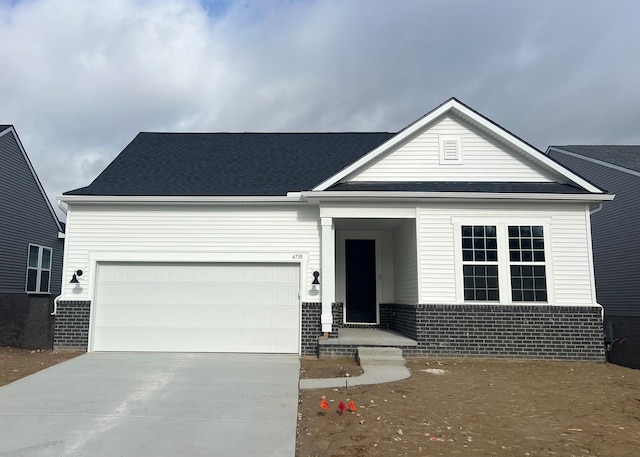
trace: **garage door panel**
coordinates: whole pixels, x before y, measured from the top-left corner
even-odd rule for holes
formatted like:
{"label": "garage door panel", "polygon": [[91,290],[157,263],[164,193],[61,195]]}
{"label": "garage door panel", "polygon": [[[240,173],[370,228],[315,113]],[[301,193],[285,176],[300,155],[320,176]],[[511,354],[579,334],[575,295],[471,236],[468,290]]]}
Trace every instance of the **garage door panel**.
{"label": "garage door panel", "polygon": [[96,321],[100,323],[100,328],[115,328],[119,327],[152,328],[157,327],[164,328],[179,327],[192,328],[210,328],[214,329],[250,327],[255,328],[273,328],[298,329],[298,315],[291,312],[291,308],[286,306],[252,307],[247,306],[241,307],[215,306],[217,307],[199,306],[181,307],[182,312],[175,312],[179,305],[155,305],[153,313],[149,313],[149,306],[139,305],[113,305],[96,309]]}
{"label": "garage door panel", "polygon": [[268,264],[150,264],[111,263],[99,265],[94,307],[92,349],[98,351],[184,351],[207,352],[263,352],[298,353],[300,317],[298,293],[299,287],[299,269],[298,265]]}
{"label": "garage door panel", "polygon": [[[291,330],[280,333],[279,338],[274,338],[271,329],[220,329],[218,337],[213,338],[210,331],[206,329],[197,330],[191,329],[173,329],[170,339],[167,336],[166,329],[160,328],[151,329],[145,328],[145,339],[137,342],[135,351],[175,352],[212,352],[205,349],[194,349],[194,345],[198,348],[206,348],[215,345],[215,352],[289,353],[291,338],[298,338],[297,332]],[[131,341],[138,337],[140,329],[135,328],[127,329],[105,329],[95,341],[97,345],[109,345],[111,351],[131,351]]]}

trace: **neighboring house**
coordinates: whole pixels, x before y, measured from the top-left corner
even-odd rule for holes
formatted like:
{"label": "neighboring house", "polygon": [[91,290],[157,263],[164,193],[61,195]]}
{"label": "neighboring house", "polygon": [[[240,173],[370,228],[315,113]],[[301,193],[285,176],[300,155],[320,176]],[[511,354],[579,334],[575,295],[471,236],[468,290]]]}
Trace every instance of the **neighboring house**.
{"label": "neighboring house", "polygon": [[608,145],[565,146],[550,146],[546,152],[549,156],[583,176],[590,181],[616,195],[615,200],[603,206],[602,210],[594,213],[592,217],[592,233],[597,296],[605,311],[605,335],[609,348],[609,361],[640,369],[640,244],[636,238],[640,221],[640,146]]}
{"label": "neighboring house", "polygon": [[[67,214],[63,295],[57,307],[55,347],[97,351],[191,351],[323,354],[353,353],[355,343],[339,337],[346,327],[393,329],[404,336],[406,355],[520,357],[604,360],[601,307],[596,303],[590,235],[590,211],[612,197],[454,98],[449,100],[397,133],[140,133],[89,186],[68,192],[59,199]],[[371,331],[371,340],[385,332]]]}
{"label": "neighboring house", "polygon": [[0,233],[2,237],[0,244],[0,345],[51,349],[53,341],[53,299],[60,294],[63,252],[62,226],[12,125],[0,125]]}

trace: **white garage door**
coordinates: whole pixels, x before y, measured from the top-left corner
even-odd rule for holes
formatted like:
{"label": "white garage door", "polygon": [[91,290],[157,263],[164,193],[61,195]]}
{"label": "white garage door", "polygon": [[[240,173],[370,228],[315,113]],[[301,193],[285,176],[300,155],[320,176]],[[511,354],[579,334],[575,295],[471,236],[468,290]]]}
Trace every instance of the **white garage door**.
{"label": "white garage door", "polygon": [[299,266],[286,264],[245,264],[101,263],[97,268],[96,297],[93,308],[91,349],[95,351],[145,351],[298,353],[300,317],[299,304]]}

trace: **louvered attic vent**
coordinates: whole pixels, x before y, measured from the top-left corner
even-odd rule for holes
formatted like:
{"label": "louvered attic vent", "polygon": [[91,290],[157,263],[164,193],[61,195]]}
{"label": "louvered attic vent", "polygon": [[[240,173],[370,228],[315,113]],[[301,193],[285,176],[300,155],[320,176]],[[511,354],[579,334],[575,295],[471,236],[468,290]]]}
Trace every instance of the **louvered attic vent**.
{"label": "louvered attic vent", "polygon": [[462,150],[461,135],[439,135],[440,145],[440,164],[462,164]]}

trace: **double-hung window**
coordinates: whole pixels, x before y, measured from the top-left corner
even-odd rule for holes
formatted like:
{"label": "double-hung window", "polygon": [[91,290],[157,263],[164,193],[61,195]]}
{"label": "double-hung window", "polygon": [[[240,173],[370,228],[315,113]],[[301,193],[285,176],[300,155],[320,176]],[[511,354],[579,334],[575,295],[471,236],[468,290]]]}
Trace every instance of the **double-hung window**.
{"label": "double-hung window", "polygon": [[49,293],[51,272],[52,254],[52,249],[47,247],[39,246],[30,244],[29,247],[27,265],[26,292],[31,293]]}
{"label": "double-hung window", "polygon": [[498,264],[498,251],[496,226],[488,225],[463,225],[462,230],[462,251],[464,282],[464,299],[476,301],[499,301]]}
{"label": "double-hung window", "polygon": [[547,302],[547,289],[544,244],[544,233],[543,226],[535,225],[509,225],[508,229],[509,253],[512,301],[517,302]]}
{"label": "double-hung window", "polygon": [[548,296],[544,225],[513,225],[501,222],[494,225],[461,225],[462,292],[464,301],[501,302],[548,302]]}

